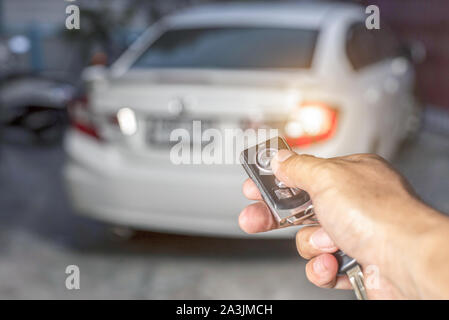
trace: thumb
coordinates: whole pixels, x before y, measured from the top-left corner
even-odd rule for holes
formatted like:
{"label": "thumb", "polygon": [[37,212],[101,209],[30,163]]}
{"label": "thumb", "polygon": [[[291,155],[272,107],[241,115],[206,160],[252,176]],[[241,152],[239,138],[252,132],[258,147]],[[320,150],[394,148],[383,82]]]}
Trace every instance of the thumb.
{"label": "thumb", "polygon": [[309,155],[299,155],[292,151],[283,149],[279,151],[273,158],[271,162],[271,167],[276,177],[290,187],[296,187],[304,190],[309,193],[313,193],[315,183],[321,179],[316,175],[318,171],[317,168],[321,166],[326,159],[319,158]]}

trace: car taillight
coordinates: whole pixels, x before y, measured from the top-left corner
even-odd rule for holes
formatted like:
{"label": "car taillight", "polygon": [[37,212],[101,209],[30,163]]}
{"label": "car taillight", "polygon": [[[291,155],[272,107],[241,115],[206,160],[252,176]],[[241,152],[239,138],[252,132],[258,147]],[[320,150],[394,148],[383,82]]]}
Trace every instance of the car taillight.
{"label": "car taillight", "polygon": [[311,102],[303,103],[296,109],[290,115],[282,131],[284,133],[287,143],[292,147],[304,147],[316,142],[323,141],[331,138],[335,131],[337,124],[338,113],[336,109],[329,106],[323,103]]}
{"label": "car taillight", "polygon": [[130,136],[134,135],[137,131],[137,118],[135,112],[131,109],[126,107],[118,110],[117,112],[106,117],[107,123],[115,129],[120,130],[121,134],[126,136]]}
{"label": "car taillight", "polygon": [[69,116],[70,116],[72,126],[81,132],[86,134],[98,140],[102,140],[92,120],[92,116],[89,108],[88,101],[86,97],[81,97],[83,98],[78,98],[71,101],[68,107]]}

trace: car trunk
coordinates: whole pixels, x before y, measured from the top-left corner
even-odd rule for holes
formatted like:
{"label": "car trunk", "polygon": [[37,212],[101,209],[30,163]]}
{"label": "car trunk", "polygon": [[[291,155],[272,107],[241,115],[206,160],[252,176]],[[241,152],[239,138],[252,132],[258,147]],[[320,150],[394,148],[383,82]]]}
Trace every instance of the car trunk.
{"label": "car trunk", "polygon": [[[215,128],[222,132],[226,129],[242,129],[262,127],[266,124],[276,128],[276,123],[284,121],[289,112],[301,102],[304,92],[315,86],[311,79],[297,72],[202,71],[185,70],[181,71],[131,72],[117,79],[95,82],[89,96],[90,107],[97,116],[97,123],[109,145],[116,148],[126,156],[161,157],[165,158],[174,142],[169,142],[169,132],[182,127],[191,133],[194,121],[201,121],[201,129]],[[137,132],[128,136],[123,135],[116,121],[111,121],[122,107],[132,109],[137,120]],[[197,135],[190,142],[200,142]],[[201,152],[201,149],[196,149],[192,152]],[[194,128],[198,129],[198,122]]]}

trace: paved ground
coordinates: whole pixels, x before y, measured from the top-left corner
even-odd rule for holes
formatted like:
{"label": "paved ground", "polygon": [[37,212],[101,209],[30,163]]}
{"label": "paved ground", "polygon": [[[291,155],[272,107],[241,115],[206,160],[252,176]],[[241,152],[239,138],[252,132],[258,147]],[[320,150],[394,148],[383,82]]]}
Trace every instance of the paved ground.
{"label": "paved ground", "polygon": [[[72,214],[62,188],[60,170],[64,156],[59,148],[42,148],[7,145],[0,151],[0,166],[0,299],[30,298],[157,298],[195,299],[199,298],[250,299],[352,299],[352,292],[340,292],[315,288],[306,281],[304,274],[304,262],[297,255],[292,241],[278,240],[236,240],[188,237],[149,233],[143,233],[133,240],[123,240],[112,235],[105,225]],[[428,133],[423,133],[414,144],[406,147],[399,153],[395,163],[396,167],[407,176],[424,199],[441,210],[449,212],[449,137]],[[65,267],[71,264],[79,265],[81,272],[81,289],[76,291],[65,290]]]}

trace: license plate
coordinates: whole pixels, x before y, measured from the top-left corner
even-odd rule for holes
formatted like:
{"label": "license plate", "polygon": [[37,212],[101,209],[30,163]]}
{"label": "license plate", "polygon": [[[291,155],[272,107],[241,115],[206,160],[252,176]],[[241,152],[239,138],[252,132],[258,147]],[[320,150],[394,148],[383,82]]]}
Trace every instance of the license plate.
{"label": "license plate", "polygon": [[[183,133],[184,132],[189,135],[191,144],[199,142],[201,144],[201,136],[205,129],[212,128],[213,123],[211,120],[197,119],[151,119],[149,122],[149,129],[147,135],[147,142],[153,145],[164,146],[170,146],[176,144],[180,140],[170,141],[170,137],[173,131],[177,129],[183,129]],[[193,133],[194,125],[194,121],[200,121],[200,127],[201,128],[200,135]],[[194,141],[194,139],[199,139],[199,141]],[[196,124],[197,127],[199,124]],[[179,137],[176,138],[180,139]]]}

